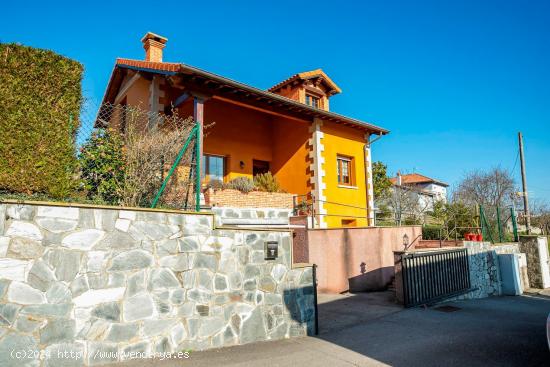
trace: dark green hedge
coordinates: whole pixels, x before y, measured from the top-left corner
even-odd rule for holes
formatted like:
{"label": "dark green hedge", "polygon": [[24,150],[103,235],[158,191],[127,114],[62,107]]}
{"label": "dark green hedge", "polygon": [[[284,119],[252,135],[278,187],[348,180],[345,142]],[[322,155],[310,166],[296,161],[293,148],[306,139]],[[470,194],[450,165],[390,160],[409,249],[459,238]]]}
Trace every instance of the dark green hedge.
{"label": "dark green hedge", "polygon": [[49,51],[13,44],[0,44],[0,190],[30,194],[35,193],[43,193],[60,198],[70,195],[75,188],[76,153],[73,143],[76,132],[82,99],[81,92],[81,83],[83,68],[80,63]]}
{"label": "dark green hedge", "polygon": [[427,240],[438,240],[440,239],[440,235],[445,235],[444,233],[440,233],[441,226],[429,225],[424,225],[422,228],[422,239]]}

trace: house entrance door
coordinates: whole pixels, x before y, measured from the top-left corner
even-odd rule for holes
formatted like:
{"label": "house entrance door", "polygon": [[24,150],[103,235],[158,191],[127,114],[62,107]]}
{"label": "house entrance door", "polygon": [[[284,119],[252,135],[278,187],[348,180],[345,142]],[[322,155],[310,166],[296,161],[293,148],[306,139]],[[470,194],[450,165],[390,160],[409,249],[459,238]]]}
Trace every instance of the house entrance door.
{"label": "house entrance door", "polygon": [[257,160],[253,160],[253,176],[266,173],[270,171],[270,165],[268,161]]}

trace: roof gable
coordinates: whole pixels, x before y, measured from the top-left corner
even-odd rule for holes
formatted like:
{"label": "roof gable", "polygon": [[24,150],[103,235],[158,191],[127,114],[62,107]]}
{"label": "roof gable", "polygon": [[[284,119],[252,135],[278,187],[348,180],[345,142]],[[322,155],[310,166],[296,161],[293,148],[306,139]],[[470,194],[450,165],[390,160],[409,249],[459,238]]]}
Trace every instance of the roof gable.
{"label": "roof gable", "polygon": [[315,70],[298,73],[288,78],[268,89],[268,91],[273,92],[295,81],[300,80],[307,80],[315,78],[320,78],[321,82],[325,84],[331,95],[337,94],[343,92],[321,68]]}

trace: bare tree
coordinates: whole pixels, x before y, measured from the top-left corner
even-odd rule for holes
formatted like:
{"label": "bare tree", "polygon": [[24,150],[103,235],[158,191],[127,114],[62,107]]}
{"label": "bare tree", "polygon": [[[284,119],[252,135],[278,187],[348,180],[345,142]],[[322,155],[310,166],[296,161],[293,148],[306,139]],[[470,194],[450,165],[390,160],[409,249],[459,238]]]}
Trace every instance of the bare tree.
{"label": "bare tree", "polygon": [[407,222],[416,223],[423,223],[426,215],[431,209],[433,205],[433,202],[426,200],[422,200],[423,194],[422,192],[408,185],[395,185],[390,195],[384,200],[384,204],[393,212],[397,223]]}
{"label": "bare tree", "polygon": [[[143,206],[151,203],[153,198],[159,189],[165,177],[189,134],[194,122],[192,118],[182,119],[174,116],[164,118],[162,128],[148,129],[140,129],[138,124],[129,124],[125,135],[125,178],[123,188],[123,204],[127,206]],[[190,166],[193,155],[193,147],[190,147],[182,158],[179,167],[171,178],[163,196],[163,203],[172,206],[177,203],[183,203],[186,196],[192,201],[194,195],[186,195],[191,188],[192,182],[189,181]]]}
{"label": "bare tree", "polygon": [[546,235],[550,234],[550,207],[546,201],[538,200],[532,200],[530,204],[531,220],[533,227],[537,227],[541,230],[541,234]]}
{"label": "bare tree", "polygon": [[459,201],[469,205],[481,205],[491,207],[501,206],[505,204],[509,204],[512,197],[516,189],[515,181],[509,172],[500,167],[496,167],[488,171],[482,171],[478,170],[466,174],[453,194],[453,201]]}

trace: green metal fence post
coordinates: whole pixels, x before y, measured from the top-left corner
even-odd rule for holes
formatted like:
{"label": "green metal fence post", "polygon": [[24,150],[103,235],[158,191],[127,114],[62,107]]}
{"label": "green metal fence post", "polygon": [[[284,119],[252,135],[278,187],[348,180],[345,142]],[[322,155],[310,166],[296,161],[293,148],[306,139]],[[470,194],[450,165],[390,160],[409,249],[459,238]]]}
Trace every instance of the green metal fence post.
{"label": "green metal fence post", "polygon": [[177,166],[181,160],[190,143],[198,130],[197,126],[195,126],[186,140],[183,147],[178,154],[176,159],[173,164],[164,180],[161,187],[158,192],[153,201],[151,208],[155,208],[161,196],[167,185],[169,180],[173,174]]}
{"label": "green metal fence post", "polygon": [[519,241],[518,231],[517,226],[516,215],[514,207],[510,207],[512,222],[513,227],[514,241],[517,242]]}
{"label": "green metal fence post", "polygon": [[491,243],[494,243],[494,240],[493,240],[491,228],[489,226],[482,206],[480,204],[480,218],[482,230],[482,234],[484,238],[488,237]]}
{"label": "green metal fence post", "polygon": [[498,205],[497,205],[496,209],[497,219],[498,232],[499,238],[499,242],[501,243],[503,242],[503,238],[501,224],[500,213],[500,209]]}
{"label": "green metal fence post", "polygon": [[197,122],[195,134],[196,159],[196,168],[195,177],[196,181],[195,186],[195,209],[198,213],[200,211],[201,177],[201,156],[200,151],[201,153],[200,144],[200,133],[199,129],[201,124]]}
{"label": "green metal fence post", "polygon": [[487,237],[486,232],[487,232],[484,224],[483,215],[483,208],[480,204],[479,207],[479,213],[480,225],[481,229],[482,237],[485,238]]}

